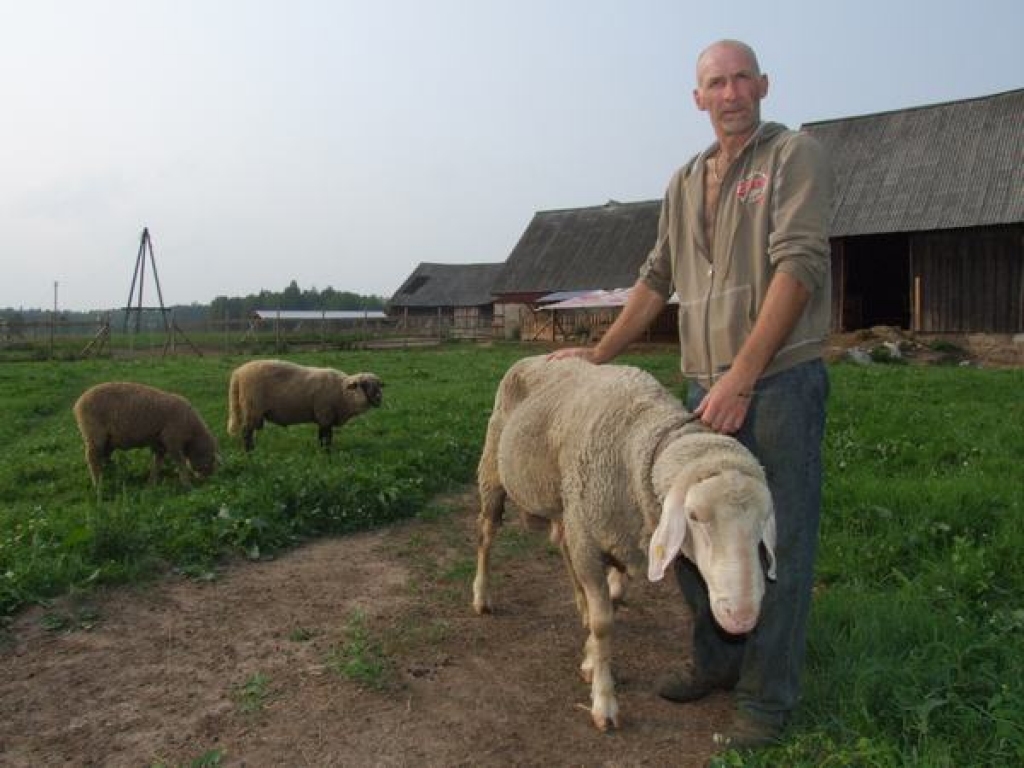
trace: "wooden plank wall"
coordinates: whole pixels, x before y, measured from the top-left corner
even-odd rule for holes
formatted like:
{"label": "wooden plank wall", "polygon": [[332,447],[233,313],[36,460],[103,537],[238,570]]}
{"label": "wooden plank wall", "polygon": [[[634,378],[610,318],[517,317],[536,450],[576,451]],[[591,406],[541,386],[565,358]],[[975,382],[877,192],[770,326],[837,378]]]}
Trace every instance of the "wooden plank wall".
{"label": "wooden plank wall", "polygon": [[912,282],[920,281],[920,307],[919,330],[928,333],[1019,333],[1024,331],[1024,224],[923,233],[911,236]]}

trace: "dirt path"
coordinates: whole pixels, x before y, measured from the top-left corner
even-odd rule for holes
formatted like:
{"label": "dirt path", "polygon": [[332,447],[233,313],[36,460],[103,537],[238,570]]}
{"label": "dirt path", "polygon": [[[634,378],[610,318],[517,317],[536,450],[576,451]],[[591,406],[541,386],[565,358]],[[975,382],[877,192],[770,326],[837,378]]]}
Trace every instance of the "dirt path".
{"label": "dirt path", "polygon": [[[7,766],[661,766],[702,766],[711,754],[711,731],[727,715],[729,697],[715,696],[700,705],[676,706],[661,701],[653,692],[655,678],[685,658],[686,615],[674,584],[634,583],[631,600],[618,614],[614,660],[624,727],[604,736],[589,723],[588,687],[576,675],[584,639],[560,559],[540,535],[522,533],[511,518],[501,538],[495,562],[497,611],[490,617],[476,617],[470,609],[475,507],[471,492],[447,500],[454,513],[364,534],[315,542],[272,561],[232,565],[211,582],[172,578],[142,589],[123,589],[22,614],[10,629],[0,656],[0,764]],[[365,639],[356,661],[383,661],[383,672],[363,684],[337,671],[344,646]],[[52,629],[55,615],[78,627],[73,631]]]}

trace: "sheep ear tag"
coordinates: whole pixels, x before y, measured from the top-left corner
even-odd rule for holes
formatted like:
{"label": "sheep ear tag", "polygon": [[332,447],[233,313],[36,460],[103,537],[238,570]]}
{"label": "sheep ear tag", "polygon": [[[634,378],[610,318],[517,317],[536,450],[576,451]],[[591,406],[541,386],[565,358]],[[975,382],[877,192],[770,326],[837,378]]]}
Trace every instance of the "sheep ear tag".
{"label": "sheep ear tag", "polygon": [[673,488],[665,498],[660,519],[651,539],[648,556],[648,581],[659,581],[663,578],[665,571],[679,552],[685,539],[687,528],[687,520],[683,493]]}

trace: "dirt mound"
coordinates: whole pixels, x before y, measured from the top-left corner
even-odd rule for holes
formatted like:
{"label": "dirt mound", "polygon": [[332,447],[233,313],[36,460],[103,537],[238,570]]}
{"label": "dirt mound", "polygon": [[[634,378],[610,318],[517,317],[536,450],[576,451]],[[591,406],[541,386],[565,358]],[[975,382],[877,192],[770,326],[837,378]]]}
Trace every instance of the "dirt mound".
{"label": "dirt mound", "polygon": [[1008,368],[1024,367],[1024,336],[1004,334],[919,334],[890,326],[874,327],[831,336],[826,346],[825,358],[829,362],[850,359],[861,363],[902,361],[912,364],[935,365],[968,365],[981,367]]}

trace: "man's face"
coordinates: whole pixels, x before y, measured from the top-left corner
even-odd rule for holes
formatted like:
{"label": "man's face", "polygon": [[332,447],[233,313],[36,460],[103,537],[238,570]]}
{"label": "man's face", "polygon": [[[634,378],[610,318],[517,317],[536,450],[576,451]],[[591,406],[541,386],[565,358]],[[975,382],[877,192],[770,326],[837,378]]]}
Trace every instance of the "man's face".
{"label": "man's face", "polygon": [[760,120],[760,101],[767,93],[768,81],[766,76],[757,72],[756,65],[744,50],[724,44],[707,50],[699,61],[697,70],[698,84],[693,94],[698,109],[708,112],[716,134],[723,136],[744,136],[754,132]]}

